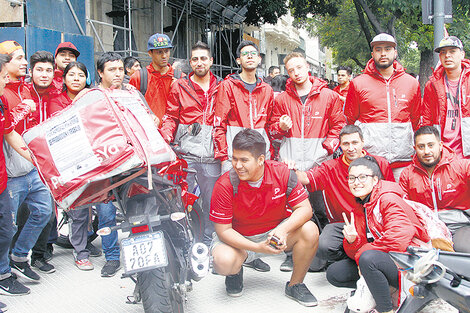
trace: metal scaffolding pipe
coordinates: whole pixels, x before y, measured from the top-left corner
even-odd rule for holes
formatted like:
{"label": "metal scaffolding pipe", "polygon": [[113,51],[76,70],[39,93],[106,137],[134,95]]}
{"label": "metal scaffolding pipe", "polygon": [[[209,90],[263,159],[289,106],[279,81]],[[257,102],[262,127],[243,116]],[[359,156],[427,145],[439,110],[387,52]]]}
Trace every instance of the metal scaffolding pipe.
{"label": "metal scaffolding pipe", "polygon": [[73,7],[70,1],[71,0],[66,0],[66,1],[74,19],[82,35],[86,35],[86,34],[83,29],[80,23]]}
{"label": "metal scaffolding pipe", "polygon": [[131,14],[132,16],[131,9],[131,0],[128,0],[128,23],[129,29],[128,33],[129,37],[129,44],[128,48],[130,52],[129,55],[132,56],[132,27]]}
{"label": "metal scaffolding pipe", "polygon": [[87,20],[90,24],[95,35],[95,36],[97,39],[101,48],[102,48],[103,52],[106,52],[106,50],[103,43],[100,38],[94,25],[92,20],[88,19]]}

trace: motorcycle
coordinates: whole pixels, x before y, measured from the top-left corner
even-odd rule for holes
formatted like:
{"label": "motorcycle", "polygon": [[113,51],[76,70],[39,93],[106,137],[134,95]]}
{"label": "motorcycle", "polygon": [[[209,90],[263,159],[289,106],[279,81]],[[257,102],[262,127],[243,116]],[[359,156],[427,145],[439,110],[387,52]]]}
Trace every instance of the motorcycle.
{"label": "motorcycle", "polygon": [[406,253],[390,252],[391,257],[406,274],[405,277],[415,284],[410,289],[410,295],[408,295],[398,311],[403,313],[418,312],[431,301],[440,297],[461,312],[470,313],[470,254],[435,250],[429,250],[409,246]]}
{"label": "motorcycle", "polygon": [[121,245],[124,272],[123,277],[130,277],[136,284],[133,295],[135,303],[142,301],[145,313],[162,312],[168,313],[183,312],[187,300],[186,293],[192,290],[192,281],[199,281],[209,272],[209,248],[202,243],[203,230],[199,216],[199,209],[196,201],[197,197],[187,191],[186,174],[192,171],[187,168],[187,162],[178,158],[175,162],[158,167],[152,165],[151,176],[144,174],[145,169],[136,170],[114,178],[112,183],[121,185],[111,190],[116,205],[122,212],[124,219],[119,225],[98,230],[98,235],[106,235],[115,230],[121,230],[129,233],[129,237],[122,240]]}

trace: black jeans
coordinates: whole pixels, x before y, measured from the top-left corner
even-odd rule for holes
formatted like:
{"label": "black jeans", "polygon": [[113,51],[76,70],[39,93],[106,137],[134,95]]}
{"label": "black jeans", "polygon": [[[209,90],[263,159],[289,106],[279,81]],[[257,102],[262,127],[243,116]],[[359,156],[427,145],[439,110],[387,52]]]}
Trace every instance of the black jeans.
{"label": "black jeans", "polygon": [[324,227],[319,237],[319,244],[317,252],[314,259],[310,265],[310,269],[314,271],[318,271],[324,268],[329,264],[343,259],[348,258],[343,248],[343,240],[344,236],[342,232],[344,223],[332,223],[324,226]]}
{"label": "black jeans", "polygon": [[[38,238],[35,245],[32,249],[31,259],[33,260],[43,258],[46,251],[47,244],[49,239],[49,235],[51,232],[51,230],[55,224],[56,219],[54,210],[49,221],[43,229]],[[12,242],[11,247],[14,246],[19,235],[29,216],[30,212],[26,204],[22,203],[18,209],[17,216],[17,221],[16,219],[18,230],[14,236]]]}
{"label": "black jeans", "polygon": [[[399,285],[399,276],[398,270],[388,253],[376,250],[368,250],[363,252],[359,260],[359,266],[362,274],[376,302],[376,309],[380,312],[387,312],[393,309],[393,306],[389,287],[391,286],[398,289]],[[357,280],[359,279],[358,269],[356,263],[351,259],[346,259],[334,263],[328,267],[327,274],[327,280],[336,287],[344,287],[355,288]]]}

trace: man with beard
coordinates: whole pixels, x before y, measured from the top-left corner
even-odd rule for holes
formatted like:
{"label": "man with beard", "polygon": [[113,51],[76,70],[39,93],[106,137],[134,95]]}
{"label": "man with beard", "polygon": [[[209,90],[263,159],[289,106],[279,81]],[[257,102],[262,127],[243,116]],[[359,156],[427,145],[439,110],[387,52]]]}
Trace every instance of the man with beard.
{"label": "man with beard", "polygon": [[434,51],[439,53],[440,63],[427,83],[424,91],[423,102],[423,125],[433,125],[438,127],[441,131],[441,138],[444,144],[451,148],[459,158],[470,158],[470,128],[468,122],[470,118],[469,115],[470,102],[468,96],[468,92],[470,89],[470,60],[465,59],[465,54],[462,43],[456,36],[450,36],[441,40],[438,47]]}
{"label": "man with beard", "polygon": [[70,63],[76,61],[80,53],[73,43],[69,42],[60,43],[56,49],[55,56],[55,64],[56,68],[54,72],[53,86],[61,93],[63,89],[63,73],[66,66]]}
{"label": "man with beard", "polygon": [[401,64],[396,60],[397,54],[395,38],[388,34],[382,33],[374,37],[371,43],[372,51],[372,57],[367,64],[363,74],[352,80],[350,84],[344,111],[349,124],[356,124],[362,129],[364,136],[365,148],[369,153],[386,158],[391,164],[394,176],[397,181],[401,172],[406,165],[410,164],[413,153],[413,130],[419,128],[421,108],[421,95],[418,81],[410,75],[406,73]]}
{"label": "man with beard", "polygon": [[[27,84],[37,108],[35,112],[32,113],[31,120],[34,120],[36,124],[43,122],[48,115],[49,100],[58,93],[57,89],[53,86],[54,70],[54,57],[51,52],[43,51],[38,51],[31,55],[30,60],[31,83]],[[50,232],[53,240],[57,237],[55,230],[51,233],[57,222],[55,214],[52,214],[48,223],[43,229],[35,245],[32,249],[31,260],[31,265],[44,273],[51,273],[55,272],[54,266],[48,262],[47,252],[52,253],[52,243],[48,243],[49,236]],[[18,236],[21,232],[29,216],[29,210],[27,206],[23,204],[18,208],[17,219],[18,230],[12,242],[15,243]]]}
{"label": "man with beard", "polygon": [[[210,71],[213,61],[210,49],[207,44],[199,41],[192,48],[190,62],[193,72],[186,76],[177,80],[173,85],[169,93],[166,114],[163,119],[161,131],[163,138],[168,142],[172,142],[179,146],[185,159],[188,163],[189,168],[196,170],[196,175],[201,193],[204,227],[204,235],[203,242],[209,245],[212,239],[214,227],[209,219],[210,201],[215,183],[220,175],[220,161],[214,158],[214,153],[212,136],[214,112],[214,101],[217,94],[219,84],[222,80]],[[188,181],[191,191],[195,184],[195,175],[188,175]]]}
{"label": "man with beard", "polygon": [[414,133],[414,148],[416,152],[412,164],[405,168],[401,175],[399,183],[408,196],[410,200],[420,202],[432,208],[438,213],[439,217],[447,226],[452,233],[455,252],[461,252],[470,253],[470,169],[470,160],[458,158],[452,150],[443,144],[438,130],[431,126],[423,126]]}

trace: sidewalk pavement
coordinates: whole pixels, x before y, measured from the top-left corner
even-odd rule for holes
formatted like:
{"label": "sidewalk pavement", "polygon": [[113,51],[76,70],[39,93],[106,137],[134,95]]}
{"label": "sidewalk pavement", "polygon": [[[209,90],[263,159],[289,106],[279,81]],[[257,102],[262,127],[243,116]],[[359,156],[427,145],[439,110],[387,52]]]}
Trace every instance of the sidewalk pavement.
{"label": "sidewalk pavement", "polygon": [[[126,304],[127,297],[132,295],[134,288],[134,284],[129,278],[121,279],[122,269],[112,278],[101,278],[100,273],[101,269],[105,262],[104,256],[90,259],[96,268],[92,271],[80,271],[73,263],[72,250],[54,246],[54,257],[51,262],[57,269],[55,273],[49,274],[40,273],[41,277],[40,283],[25,283],[31,290],[31,294],[17,297],[0,296],[0,301],[7,304],[9,313],[115,313],[143,313],[142,304]],[[318,313],[343,313],[346,307],[345,301],[351,289],[333,287],[327,282],[324,273],[307,273],[305,281],[307,286],[319,301],[319,306],[307,308],[284,296],[284,286],[290,277],[290,273],[279,272],[279,267],[283,260],[284,256],[273,256],[262,259],[271,265],[271,271],[267,273],[261,273],[249,268],[245,268],[244,275],[244,294],[238,298],[232,298],[226,295],[223,276],[210,274],[198,282],[193,282],[193,291],[189,292],[186,313],[234,313],[245,312],[268,313],[286,312],[295,313],[311,312]],[[425,308],[422,313],[458,312],[445,303],[437,303]],[[99,246],[101,240],[97,239],[94,244]],[[17,278],[23,283],[23,278]]]}

